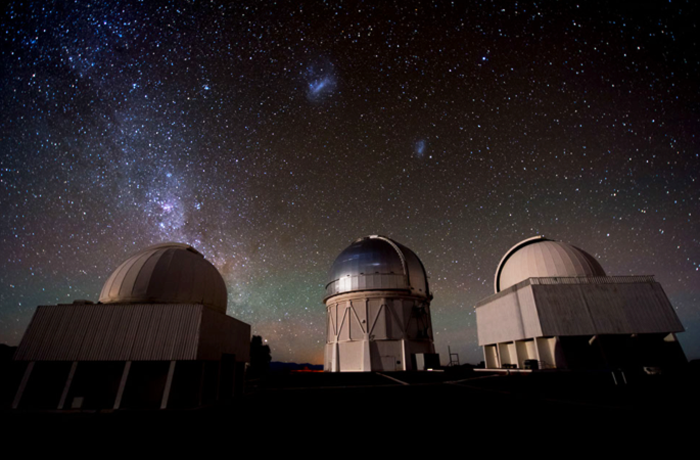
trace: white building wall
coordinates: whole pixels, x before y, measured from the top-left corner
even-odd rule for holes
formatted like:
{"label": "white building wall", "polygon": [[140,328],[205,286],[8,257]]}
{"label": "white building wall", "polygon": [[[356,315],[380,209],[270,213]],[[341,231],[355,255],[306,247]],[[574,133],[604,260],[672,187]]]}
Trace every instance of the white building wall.
{"label": "white building wall", "polygon": [[[531,284],[522,283],[492,296],[476,308],[478,336],[479,345],[514,341],[543,336],[571,336],[586,335],[679,332],[684,330],[660,285],[655,282],[642,282],[649,277],[641,277],[639,282],[613,282],[614,277],[605,277],[606,283]],[[635,277],[623,277],[628,281]]]}
{"label": "white building wall", "polygon": [[[330,299],[327,304],[328,313],[327,326],[327,343],[325,351],[324,366],[326,371],[410,370],[412,366],[411,355],[415,353],[434,353],[429,307],[424,299],[398,292],[384,291],[366,291],[364,292],[343,294]],[[418,304],[425,307],[426,315],[418,321],[414,309]]]}

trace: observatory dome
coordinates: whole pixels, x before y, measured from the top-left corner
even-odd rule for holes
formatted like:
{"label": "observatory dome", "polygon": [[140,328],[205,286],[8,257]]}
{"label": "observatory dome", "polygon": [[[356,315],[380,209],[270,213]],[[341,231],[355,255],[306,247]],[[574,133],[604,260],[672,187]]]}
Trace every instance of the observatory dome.
{"label": "observatory dome", "polygon": [[547,239],[542,236],[538,236],[521,241],[510,249],[500,261],[495,276],[495,289],[496,293],[529,278],[540,277],[573,277],[606,276],[604,270],[595,258],[581,249],[566,243]]}
{"label": "observatory dome", "polygon": [[402,245],[384,236],[373,235],[357,239],[338,256],[329,270],[326,288],[326,298],[339,294],[356,291],[377,290],[410,290],[411,294],[426,297],[430,296],[426,272],[421,261],[414,252]]}
{"label": "observatory dome", "polygon": [[215,267],[204,258],[202,254],[189,245],[177,243],[164,243],[147,248],[133,255],[118,267],[107,280],[102,289],[99,300],[103,304],[166,303],[191,304],[201,304],[225,314],[227,305],[227,291],[223,278]]}

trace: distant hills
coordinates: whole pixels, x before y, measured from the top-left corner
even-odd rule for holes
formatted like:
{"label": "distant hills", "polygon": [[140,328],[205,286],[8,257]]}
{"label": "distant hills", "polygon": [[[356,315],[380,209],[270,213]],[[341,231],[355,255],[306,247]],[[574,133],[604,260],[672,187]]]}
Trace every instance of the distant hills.
{"label": "distant hills", "polygon": [[274,362],[274,361],[270,363],[270,368],[269,368],[271,372],[281,372],[300,371],[304,370],[315,371],[323,371],[323,365],[318,364],[300,363],[302,364],[296,363]]}

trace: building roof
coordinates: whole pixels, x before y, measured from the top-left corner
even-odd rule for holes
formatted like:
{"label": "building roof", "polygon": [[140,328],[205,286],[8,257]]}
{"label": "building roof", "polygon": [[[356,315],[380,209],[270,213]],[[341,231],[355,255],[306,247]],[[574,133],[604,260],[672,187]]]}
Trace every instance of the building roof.
{"label": "building roof", "polygon": [[500,261],[495,274],[494,289],[496,293],[529,278],[540,277],[573,277],[606,276],[604,270],[595,258],[579,248],[563,242],[550,240],[542,236],[536,236],[522,241],[511,248]]}
{"label": "building roof", "polygon": [[225,314],[227,305],[227,293],[224,281],[217,269],[191,246],[179,243],[164,243],[147,248],[133,255],[118,267],[107,280],[102,289],[99,300],[105,304],[133,304],[156,303],[183,304],[201,304]]}
{"label": "building roof", "polygon": [[371,290],[409,290],[412,294],[428,298],[430,295],[427,277],[423,264],[414,252],[404,246],[389,238],[377,235],[372,235],[355,240],[350,246],[341,252],[332,265],[328,273],[328,281],[326,287],[326,298],[347,292]]}

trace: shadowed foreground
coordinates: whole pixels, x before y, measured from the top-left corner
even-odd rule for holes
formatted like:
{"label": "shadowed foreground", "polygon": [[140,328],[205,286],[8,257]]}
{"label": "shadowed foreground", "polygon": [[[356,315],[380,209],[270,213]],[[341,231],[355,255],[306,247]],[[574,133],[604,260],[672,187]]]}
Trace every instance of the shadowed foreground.
{"label": "shadowed foreground", "polygon": [[[520,436],[571,435],[577,430],[606,431],[635,427],[668,426],[667,422],[700,408],[696,390],[698,381],[697,374],[628,377],[628,385],[615,386],[610,373],[541,373],[505,375],[477,373],[469,370],[443,372],[377,374],[373,373],[298,373],[276,374],[249,382],[246,394],[230,405],[182,411],[118,411],[50,413],[26,412],[3,413],[4,425],[25,433],[39,429],[59,435],[93,430],[101,435],[131,432],[148,437],[151,429],[157,426],[157,432],[171,435],[184,430],[190,437],[217,432],[247,436],[266,432],[266,439],[302,439],[306,437],[346,436],[352,432],[381,428],[384,433],[427,433],[456,435],[469,434],[499,440],[501,434],[513,430]],[[225,442],[215,437],[215,442]]]}

